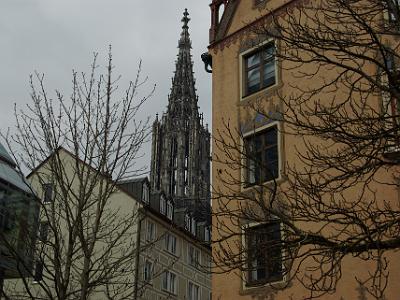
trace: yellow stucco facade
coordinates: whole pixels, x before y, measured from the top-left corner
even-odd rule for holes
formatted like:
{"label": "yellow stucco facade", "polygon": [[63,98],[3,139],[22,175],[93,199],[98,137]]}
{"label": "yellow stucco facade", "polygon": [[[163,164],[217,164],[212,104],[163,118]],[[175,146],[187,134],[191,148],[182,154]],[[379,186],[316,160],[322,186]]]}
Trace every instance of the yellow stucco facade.
{"label": "yellow stucco facade", "polygon": [[[244,185],[244,162],[240,167],[230,168],[226,164],[231,159],[241,160],[240,153],[233,151],[228,154],[229,147],[224,148],[218,145],[221,136],[231,135],[231,141],[242,147],[244,138],[249,134],[254,134],[272,126],[277,126],[279,132],[277,140],[279,159],[279,174],[275,177],[280,190],[284,190],[287,176],[287,168],[301,165],[297,152],[307,151],[300,136],[292,135],[291,128],[273,116],[270,120],[264,116],[259,120],[256,111],[250,107],[260,105],[263,111],[273,115],[287,111],[284,103],[279,99],[283,95],[287,96],[295,92],[291,87],[290,82],[309,87],[319,87],[335,70],[323,70],[320,77],[314,76],[311,80],[305,76],[299,76],[302,68],[292,69],[293,64],[287,61],[277,61],[275,65],[275,83],[246,96],[244,78],[244,58],[254,50],[268,44],[271,40],[257,36],[254,29],[258,21],[277,9],[290,10],[297,1],[285,1],[275,0],[267,1],[239,0],[237,1],[213,1],[211,7],[227,2],[223,16],[218,16],[212,21],[209,51],[212,57],[212,134],[214,138],[212,174],[213,190],[222,191],[214,194],[213,207],[214,212],[213,221],[213,258],[220,261],[224,254],[221,249],[220,242],[222,226],[230,227],[233,232],[241,230],[240,221],[233,220],[229,214],[217,215],[224,209],[239,210],[234,201],[224,199],[221,194],[240,194],[240,192],[251,192],[251,188]],[[233,265],[223,270],[216,268],[212,278],[212,287],[213,299],[272,299],[276,300],[299,299],[308,299],[310,292],[294,279],[284,290],[275,289],[285,285],[285,277],[282,285],[272,285],[268,283],[255,286],[247,286],[244,281],[246,273]],[[341,265],[340,279],[334,293],[320,298],[329,300],[338,299],[344,300],[361,299],[375,299],[361,288],[355,277],[363,279],[368,272],[374,272],[373,264],[360,258],[355,258],[350,255],[344,258]],[[387,283],[386,300],[398,299],[400,294],[398,283],[400,279],[400,256],[398,251],[387,251],[389,277]],[[393,205],[399,201],[399,191],[397,186],[378,185],[378,180],[369,187],[383,199],[391,199]],[[234,252],[241,252],[240,248],[245,244],[240,235],[236,236],[232,235],[230,243],[225,249],[229,248]],[[383,182],[392,181],[393,174],[381,169],[376,175]],[[372,106],[379,110],[382,99],[379,95],[371,95]],[[359,193],[357,184],[346,193],[350,197]],[[372,73],[376,72],[375,66],[367,66],[366,70]],[[303,265],[297,272],[301,273],[308,267]],[[292,276],[296,266],[296,262],[289,272]],[[321,140],[315,137],[315,143],[321,143]],[[279,41],[275,45],[279,52]],[[314,225],[304,224],[305,228]],[[228,205],[221,209],[221,204]],[[342,94],[339,88],[337,95]],[[314,68],[311,64],[307,68]]]}

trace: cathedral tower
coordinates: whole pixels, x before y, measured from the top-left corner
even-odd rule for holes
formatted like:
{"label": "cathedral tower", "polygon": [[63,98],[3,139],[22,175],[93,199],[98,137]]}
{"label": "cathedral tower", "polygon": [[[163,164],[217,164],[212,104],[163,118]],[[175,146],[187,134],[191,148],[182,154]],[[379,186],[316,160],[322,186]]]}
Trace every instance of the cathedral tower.
{"label": "cathedral tower", "polygon": [[176,69],[172,82],[171,93],[168,97],[168,105],[167,110],[160,119],[157,117],[153,125],[151,168],[150,180],[152,191],[162,191],[176,201],[184,203],[209,203],[210,195],[210,134],[207,128],[203,126],[203,115],[199,113],[197,104],[198,100],[196,93],[193,71],[193,64],[190,53],[191,43],[188,30],[189,15],[186,8],[182,20],[183,24],[182,31],[178,44],[179,51],[176,62]]}

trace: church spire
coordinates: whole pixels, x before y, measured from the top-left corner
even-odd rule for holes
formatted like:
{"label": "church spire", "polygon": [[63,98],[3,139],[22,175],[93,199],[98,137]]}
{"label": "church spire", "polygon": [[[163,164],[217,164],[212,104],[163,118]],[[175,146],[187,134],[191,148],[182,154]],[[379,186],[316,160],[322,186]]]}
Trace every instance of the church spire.
{"label": "church spire", "polygon": [[193,110],[194,108],[197,112],[197,101],[194,76],[193,75],[193,64],[190,51],[191,47],[191,42],[188,29],[189,29],[188,24],[190,20],[188,11],[185,9],[182,20],[182,30],[178,44],[178,49],[179,49],[176,62],[176,68],[173,80],[172,82],[171,93],[169,97],[169,101],[168,110],[173,114],[178,115],[187,114],[189,117],[197,114]]}

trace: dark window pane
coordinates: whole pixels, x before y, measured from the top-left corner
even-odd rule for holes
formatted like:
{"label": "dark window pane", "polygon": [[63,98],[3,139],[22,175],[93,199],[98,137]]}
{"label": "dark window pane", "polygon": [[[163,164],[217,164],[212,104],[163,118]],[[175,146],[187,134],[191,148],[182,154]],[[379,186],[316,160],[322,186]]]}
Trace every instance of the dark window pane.
{"label": "dark window pane", "polygon": [[247,68],[250,68],[259,64],[260,62],[260,53],[258,52],[250,56],[246,59],[247,64]]}
{"label": "dark window pane", "polygon": [[247,229],[246,233],[247,243],[248,267],[249,268],[248,275],[248,284],[252,285],[263,284],[267,282],[277,281],[282,279],[282,257],[280,240],[281,242],[280,223],[278,222],[272,222]]}
{"label": "dark window pane", "polygon": [[275,64],[274,60],[269,62],[264,65],[263,73],[264,71],[263,86],[266,87],[276,84],[275,83]]}
{"label": "dark window pane", "polygon": [[255,68],[257,69],[250,70],[247,74],[247,92],[250,93],[254,92],[260,89],[260,72],[259,68]]}
{"label": "dark window pane", "polygon": [[273,127],[273,128],[265,132],[264,137],[265,137],[265,141],[266,145],[273,145],[277,144],[277,127]]}

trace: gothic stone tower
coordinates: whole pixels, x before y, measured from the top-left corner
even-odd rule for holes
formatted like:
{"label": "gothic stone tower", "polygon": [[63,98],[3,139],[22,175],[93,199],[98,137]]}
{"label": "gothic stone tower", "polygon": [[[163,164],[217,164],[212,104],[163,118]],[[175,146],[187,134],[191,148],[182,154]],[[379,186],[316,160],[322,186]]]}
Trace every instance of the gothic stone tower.
{"label": "gothic stone tower", "polygon": [[203,117],[198,110],[194,76],[193,71],[193,64],[190,53],[191,45],[188,29],[188,13],[185,9],[181,36],[178,45],[179,50],[176,62],[176,68],[172,84],[171,93],[168,97],[168,108],[159,121],[157,117],[153,125],[151,171],[150,178],[152,191],[163,191],[166,195],[182,202],[192,203],[197,202],[209,203],[210,191],[210,134],[203,124]]}

